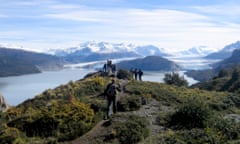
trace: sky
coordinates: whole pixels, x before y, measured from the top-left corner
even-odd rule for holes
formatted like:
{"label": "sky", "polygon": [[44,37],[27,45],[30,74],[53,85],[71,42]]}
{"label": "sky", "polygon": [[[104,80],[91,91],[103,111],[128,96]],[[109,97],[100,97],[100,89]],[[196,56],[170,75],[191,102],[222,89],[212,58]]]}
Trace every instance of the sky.
{"label": "sky", "polygon": [[30,50],[43,51],[53,48],[64,48],[76,46],[87,41],[119,43],[129,43],[139,45],[154,45],[160,48],[163,48],[170,52],[174,52],[188,49],[193,47],[202,46],[206,46],[211,49],[220,49],[227,45],[240,40],[240,0],[0,0],[0,44],[4,44],[17,45]]}

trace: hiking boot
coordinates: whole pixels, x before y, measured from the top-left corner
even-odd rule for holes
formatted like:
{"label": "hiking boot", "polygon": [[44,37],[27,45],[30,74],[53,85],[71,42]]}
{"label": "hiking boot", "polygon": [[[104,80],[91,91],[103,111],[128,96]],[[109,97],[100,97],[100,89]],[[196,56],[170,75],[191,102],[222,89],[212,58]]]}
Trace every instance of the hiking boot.
{"label": "hiking boot", "polygon": [[106,116],[105,115],[104,120],[106,120],[110,119],[110,116]]}

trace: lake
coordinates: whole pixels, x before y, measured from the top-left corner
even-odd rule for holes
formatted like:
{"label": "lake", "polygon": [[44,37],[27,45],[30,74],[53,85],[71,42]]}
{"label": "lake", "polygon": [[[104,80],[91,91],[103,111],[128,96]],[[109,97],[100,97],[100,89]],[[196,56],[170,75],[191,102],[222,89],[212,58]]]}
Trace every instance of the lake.
{"label": "lake", "polygon": [[94,70],[90,69],[63,69],[65,70],[56,71],[52,71],[35,74],[24,75],[20,76],[16,76],[0,78],[0,92],[4,97],[7,103],[11,105],[16,105],[26,100],[27,99],[32,98],[36,95],[41,93],[47,89],[54,88],[62,84],[65,84],[72,80],[73,81],[78,80],[83,78],[87,73],[94,72]]}
{"label": "lake", "polygon": [[[37,95],[41,93],[47,89],[51,89],[56,87],[62,84],[66,84],[70,81],[75,81],[81,79],[87,74],[95,71],[94,69],[72,68],[73,69],[68,68],[70,69],[65,69],[58,71],[45,72],[36,74],[32,74],[20,76],[16,76],[0,78],[0,92],[5,98],[6,102],[10,105],[17,105],[30,98],[32,98]],[[144,74],[142,78],[144,81],[163,82],[164,74],[166,73],[160,72],[156,72],[144,71]],[[186,76],[184,76],[186,80],[188,80],[189,84],[197,83],[196,82],[196,81]],[[183,75],[183,72],[180,72],[181,75]]]}

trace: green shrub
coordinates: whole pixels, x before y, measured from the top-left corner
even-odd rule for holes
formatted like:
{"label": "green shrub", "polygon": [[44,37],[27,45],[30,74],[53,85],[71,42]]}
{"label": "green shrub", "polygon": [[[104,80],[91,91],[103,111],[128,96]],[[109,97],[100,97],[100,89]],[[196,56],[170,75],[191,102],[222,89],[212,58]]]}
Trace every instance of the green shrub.
{"label": "green shrub", "polygon": [[187,102],[182,105],[170,118],[169,122],[169,126],[171,126],[177,129],[186,128],[186,129],[197,128],[204,128],[204,125],[206,121],[210,115],[210,110],[206,104],[200,98],[194,97],[192,97],[188,99]]}
{"label": "green shrub", "polygon": [[132,79],[132,76],[130,72],[126,70],[120,69],[119,69],[117,74],[117,78],[120,79],[125,79],[129,80]]}
{"label": "green shrub", "polygon": [[189,130],[185,130],[177,132],[178,138],[185,142],[185,143],[190,144],[211,144],[220,143],[220,141],[214,136],[210,135],[203,130],[205,129],[193,129]]}
{"label": "green shrub", "polygon": [[142,117],[136,116],[130,116],[129,120],[123,123],[118,126],[116,131],[117,133],[117,137],[121,143],[126,144],[133,144],[137,143],[148,136],[149,136],[149,131],[147,127],[148,123],[146,119]]}
{"label": "green shrub", "polygon": [[226,98],[228,99],[227,100],[231,102],[231,104],[232,104],[238,108],[240,108],[240,94],[232,94]]}
{"label": "green shrub", "polygon": [[179,77],[181,76],[177,73],[173,72],[172,73],[168,74],[170,73],[165,74],[164,81],[166,84],[180,86],[188,86],[188,84],[187,80],[184,79],[184,77]]}
{"label": "green shrub", "polygon": [[56,136],[57,130],[58,125],[59,123],[57,119],[53,117],[48,115],[45,115],[40,118],[28,124],[25,124],[24,128],[26,132],[26,135],[29,137],[38,136],[43,137],[47,137]]}
{"label": "green shrub", "polygon": [[239,138],[240,132],[240,124],[236,123],[234,119],[229,118],[225,118],[221,116],[213,116],[208,122],[208,127],[214,131],[215,131],[216,135],[217,133],[219,137],[220,135],[220,139],[225,141],[230,140],[235,140]]}
{"label": "green shrub", "polygon": [[60,125],[59,128],[60,135],[58,137],[58,141],[66,141],[71,140],[82,135],[87,132],[90,128],[89,124],[83,121],[79,121],[69,120],[70,121],[63,123],[65,124]]}
{"label": "green shrub", "polygon": [[126,96],[121,99],[118,103],[118,111],[124,111],[122,112],[128,111],[132,111],[140,109],[142,102],[141,103],[141,98],[138,96],[133,95],[129,96]]}
{"label": "green shrub", "polygon": [[182,130],[176,131],[168,130],[160,134],[157,138],[158,144],[219,144],[224,143],[224,142],[220,140],[214,134],[216,133],[210,133],[206,130],[202,129],[194,128],[190,130],[184,129],[186,130]]}
{"label": "green shrub", "polygon": [[17,128],[13,128],[5,126],[4,128],[0,130],[0,143],[3,144],[11,144],[15,142],[16,140],[20,139],[21,135],[20,137],[20,132]]}

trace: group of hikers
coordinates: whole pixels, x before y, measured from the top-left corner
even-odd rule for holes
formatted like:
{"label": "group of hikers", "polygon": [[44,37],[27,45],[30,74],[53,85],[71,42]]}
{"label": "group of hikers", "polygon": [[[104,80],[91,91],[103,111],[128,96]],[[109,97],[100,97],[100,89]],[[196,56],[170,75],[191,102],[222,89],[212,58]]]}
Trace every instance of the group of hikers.
{"label": "group of hikers", "polygon": [[130,72],[132,75],[132,76],[135,80],[139,80],[142,81],[142,79],[143,71],[140,69],[134,68],[136,69],[132,68],[131,67]]}
{"label": "group of hikers", "polygon": [[[106,63],[103,66],[103,72],[109,76],[112,75],[113,77],[110,83],[109,83],[104,91],[104,99],[106,96],[107,100],[107,111],[105,119],[109,119],[111,115],[111,111],[116,114],[117,110],[117,96],[119,91],[120,93],[122,89],[120,85],[121,84],[116,84],[116,82],[114,78],[115,77],[116,69],[116,65],[112,63],[112,61],[108,59]],[[143,71],[140,69],[134,68],[136,69],[132,68],[130,69],[130,73],[131,73],[133,78],[136,80],[142,81]],[[112,106],[112,110],[111,110],[111,106]]]}
{"label": "group of hikers", "polygon": [[107,61],[108,62],[104,64],[103,68],[103,72],[110,74],[115,74],[116,70],[116,65],[111,63],[113,62],[112,61],[108,59]]}

